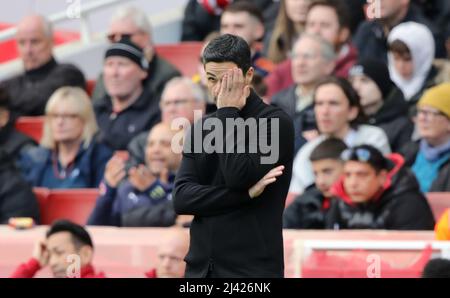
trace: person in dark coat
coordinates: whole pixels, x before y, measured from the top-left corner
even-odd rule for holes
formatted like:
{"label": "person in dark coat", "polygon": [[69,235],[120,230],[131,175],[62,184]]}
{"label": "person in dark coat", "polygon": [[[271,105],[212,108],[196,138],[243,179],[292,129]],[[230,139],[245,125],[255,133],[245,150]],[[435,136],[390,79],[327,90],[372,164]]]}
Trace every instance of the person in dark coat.
{"label": "person in dark coat", "polygon": [[1,147],[0,150],[0,224],[8,224],[8,220],[13,217],[32,217],[38,224],[40,219],[38,203],[32,191],[31,187],[23,178],[19,170],[15,166],[11,156],[6,153]]}
{"label": "person in dark coat", "polygon": [[106,163],[112,155],[112,149],[98,141],[98,129],[90,99],[84,90],[78,87],[61,87],[52,95],[47,104],[43,136],[39,147],[32,148],[22,155],[19,161],[23,175],[32,186],[36,187],[59,188],[97,188],[101,181]]}
{"label": "person in dark coat", "polygon": [[[117,42],[124,37],[128,37],[134,43],[142,49],[145,57],[148,62],[147,75],[144,83],[144,87],[152,98],[156,101],[159,102],[165,84],[171,79],[175,77],[181,76],[180,72],[176,67],[156,53],[152,35],[151,25],[144,11],[134,6],[127,6],[125,7],[119,7],[113,15],[111,21],[108,31],[108,38],[111,43]],[[94,91],[92,97],[94,104],[102,100],[108,93],[104,84],[104,75],[102,72],[97,79]]]}
{"label": "person in dark coat", "polygon": [[365,59],[357,62],[350,72],[350,81],[360,97],[362,107],[368,119],[369,124],[382,128],[387,135],[392,152],[399,152],[403,145],[411,141],[411,137],[414,129],[413,123],[409,117],[408,112],[409,108],[400,89],[396,87],[389,77],[389,72],[386,64],[379,60],[373,59]]}
{"label": "person in dark coat", "polygon": [[392,29],[398,24],[411,21],[426,25],[431,31],[434,37],[436,52],[436,58],[445,58],[446,54],[444,37],[439,28],[438,28],[425,17],[419,7],[415,4],[408,1],[393,0],[389,1],[384,1],[383,6],[386,6],[381,12],[382,14],[380,18],[375,14],[379,11],[376,6],[377,2],[375,1],[371,3],[368,11],[371,19],[367,20],[360,24],[353,38],[353,43],[358,49],[360,59],[373,58],[380,59],[387,63],[387,56],[388,50],[387,37]]}
{"label": "person in dark coat", "polygon": [[12,118],[14,119],[20,116],[32,116],[43,115],[47,101],[54,91],[59,88],[65,86],[77,86],[82,88],[86,88],[86,82],[83,74],[78,68],[73,65],[67,64],[59,64],[52,55],[53,41],[53,34],[50,23],[43,16],[31,15],[24,18],[18,25],[16,38],[19,54],[24,66],[25,73],[7,80],[0,84],[4,88],[8,91],[12,100],[11,105]]}
{"label": "person in dark coat", "polygon": [[148,136],[145,152],[145,164],[140,164],[127,169],[126,162],[122,158],[115,156],[107,164],[101,190],[101,194],[97,200],[96,205],[88,220],[88,225],[135,226],[144,226],[163,227],[175,225],[176,216],[171,199],[174,177],[180,163],[181,155],[176,153],[172,150],[171,143],[177,132],[171,129],[169,124],[160,123],[153,127]]}
{"label": "person in dark coat", "polygon": [[286,209],[283,216],[283,227],[289,229],[324,229],[325,223],[324,221],[326,212],[328,211],[331,201],[331,191],[332,187],[338,180],[341,176],[343,169],[343,164],[340,158],[342,152],[347,149],[347,145],[342,140],[330,137],[321,142],[311,153],[310,158],[314,172],[315,178],[315,184],[307,188],[304,193],[296,197],[294,200]]}
{"label": "person in dark coat", "polygon": [[341,156],[344,161],[344,174],[340,181],[333,188],[334,197],[325,220],[325,228],[330,229],[376,229],[399,230],[433,230],[435,221],[431,209],[425,197],[420,191],[418,183],[413,174],[404,164],[403,156],[395,153],[386,158],[375,148],[370,145],[361,145],[345,151]]}
{"label": "person in dark coat", "polygon": [[411,167],[417,178],[423,192],[443,192],[450,191],[450,132],[449,128],[450,124],[450,83],[445,83],[427,90],[417,104],[417,127],[420,140],[406,144],[400,152],[405,156],[406,164]]}
{"label": "person in dark coat", "polygon": [[10,156],[15,160],[19,160],[20,156],[26,152],[30,149],[36,147],[36,142],[32,138],[17,131],[14,127],[14,123],[11,116],[10,109],[10,98],[8,94],[5,89],[0,88],[0,147]]}
{"label": "person in dark coat", "polygon": [[[175,211],[179,214],[195,215],[191,227],[191,236],[189,253],[186,257],[186,277],[284,277],[282,223],[282,215],[292,170],[294,142],[294,133],[291,119],[281,109],[266,105],[250,88],[254,71],[251,67],[251,53],[248,44],[240,37],[226,34],[212,40],[203,52],[203,60],[208,81],[208,88],[215,98],[218,110],[196,122],[186,136],[182,162],[176,177],[173,195]],[[263,151],[253,145],[265,143],[270,137],[273,148]],[[202,128],[213,123],[216,129],[209,134],[209,129]],[[234,131],[243,132],[237,139],[235,144],[234,139]],[[235,121],[235,125],[226,127],[226,122]],[[260,138],[256,139],[259,132]]]}
{"label": "person in dark coat", "polygon": [[144,81],[147,76],[148,64],[141,49],[129,39],[124,37],[118,42],[112,44],[105,53],[104,70],[104,82],[109,95],[105,95],[102,99],[94,103],[94,109],[96,117],[100,130],[100,140],[115,150],[125,150],[131,140],[141,132],[150,130],[154,125],[160,122],[161,117],[158,99],[153,97],[151,93],[144,86]]}

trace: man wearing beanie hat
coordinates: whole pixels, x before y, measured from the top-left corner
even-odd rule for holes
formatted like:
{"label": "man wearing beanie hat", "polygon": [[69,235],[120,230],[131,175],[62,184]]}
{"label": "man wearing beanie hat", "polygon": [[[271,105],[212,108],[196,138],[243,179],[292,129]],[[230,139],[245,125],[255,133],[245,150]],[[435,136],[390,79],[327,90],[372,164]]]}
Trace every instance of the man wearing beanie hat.
{"label": "man wearing beanie hat", "polygon": [[101,100],[94,102],[94,108],[98,124],[100,128],[101,136],[102,141],[115,150],[126,150],[128,144],[131,139],[142,131],[150,130],[153,126],[160,121],[159,101],[155,98],[151,96],[149,90],[143,87],[143,83],[147,76],[148,63],[144,56],[142,49],[140,48],[129,39],[124,37],[118,42],[111,44],[105,54],[103,73],[104,84],[108,94],[104,96]]}
{"label": "man wearing beanie hat", "polygon": [[408,116],[408,106],[400,89],[396,87],[389,77],[389,72],[387,66],[381,61],[370,59],[365,59],[357,62],[352,68],[349,73],[349,78],[354,88],[359,94],[361,104],[365,113],[368,117],[369,124],[377,126],[384,130],[388,138],[393,152],[397,152],[402,148],[404,144],[410,141],[414,127],[412,122]]}
{"label": "man wearing beanie hat", "polygon": [[421,98],[417,105],[417,119],[416,121],[419,134],[421,138],[419,141],[410,143],[405,146],[403,152],[406,162],[411,166],[413,171],[418,179],[422,192],[443,192],[450,191],[450,83],[445,83],[429,89],[428,89]]}

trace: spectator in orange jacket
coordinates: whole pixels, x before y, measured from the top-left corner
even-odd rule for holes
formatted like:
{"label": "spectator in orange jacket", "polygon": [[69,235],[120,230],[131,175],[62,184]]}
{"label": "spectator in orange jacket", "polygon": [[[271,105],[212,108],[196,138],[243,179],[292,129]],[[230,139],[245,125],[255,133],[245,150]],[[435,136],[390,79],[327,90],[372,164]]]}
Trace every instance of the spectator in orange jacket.
{"label": "spectator in orange jacket", "polygon": [[188,252],[189,242],[189,233],[187,229],[177,228],[172,228],[167,231],[165,239],[162,242],[158,249],[158,262],[156,267],[145,273],[146,277],[151,278],[182,278],[184,275],[186,265],[184,258]]}
{"label": "spectator in orange jacket", "polygon": [[437,223],[435,227],[435,234],[436,240],[449,241],[450,239],[450,209],[447,209],[441,217]]}
{"label": "spectator in orange jacket", "polygon": [[59,278],[71,277],[86,278],[105,278],[104,272],[96,272],[91,263],[93,258],[93,244],[89,233],[81,226],[67,220],[55,221],[46,234],[46,238],[36,243],[34,249],[32,258],[27,262],[20,265],[10,277],[13,278],[32,278],[42,268],[49,266],[54,277]]}

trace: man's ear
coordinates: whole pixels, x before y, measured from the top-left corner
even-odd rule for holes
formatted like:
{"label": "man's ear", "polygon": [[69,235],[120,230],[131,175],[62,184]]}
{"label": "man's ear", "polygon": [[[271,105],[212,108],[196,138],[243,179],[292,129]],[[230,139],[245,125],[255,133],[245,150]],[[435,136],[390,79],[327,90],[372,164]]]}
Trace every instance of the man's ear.
{"label": "man's ear", "polygon": [[358,115],[359,111],[358,107],[353,106],[351,107],[350,108],[350,109],[348,117],[348,121],[350,122],[356,119]]}
{"label": "man's ear", "polygon": [[2,128],[6,126],[9,121],[10,117],[10,113],[9,111],[4,109],[0,109],[0,128]]}
{"label": "man's ear", "polygon": [[252,85],[253,78],[254,74],[254,68],[252,67],[250,67],[245,75],[245,85]]}
{"label": "man's ear", "polygon": [[81,261],[81,265],[82,267],[87,265],[91,263],[92,262],[93,254],[93,248],[88,245],[85,245],[81,247],[79,251],[79,256]]}
{"label": "man's ear", "polygon": [[378,179],[380,184],[380,187],[383,187],[386,182],[386,181],[388,177],[388,171],[384,169],[382,171],[381,169],[378,175]]}

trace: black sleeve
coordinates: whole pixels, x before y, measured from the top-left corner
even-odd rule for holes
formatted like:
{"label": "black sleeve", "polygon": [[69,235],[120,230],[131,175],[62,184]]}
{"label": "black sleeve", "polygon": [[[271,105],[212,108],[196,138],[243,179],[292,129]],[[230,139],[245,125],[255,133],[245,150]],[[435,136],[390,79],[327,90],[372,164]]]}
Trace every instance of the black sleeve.
{"label": "black sleeve", "polygon": [[[231,189],[246,191],[255,184],[266,174],[272,169],[281,164],[280,161],[285,161],[292,160],[294,145],[294,133],[292,121],[287,115],[280,111],[264,121],[259,121],[263,118],[257,119],[258,123],[258,130],[254,130],[250,129],[249,137],[241,138],[235,138],[239,129],[235,127],[232,131],[227,131],[227,119],[241,119],[239,113],[239,109],[230,107],[218,109],[217,115],[224,128],[224,132],[223,153],[218,154],[220,168],[225,179],[226,186]],[[271,160],[263,161],[267,156],[261,153],[259,145],[270,142],[272,135],[278,142],[278,144],[273,144],[278,158],[273,161]],[[250,153],[252,148],[252,143],[257,145],[256,153]],[[228,147],[230,143],[235,145],[230,152]],[[239,153],[239,148],[245,148],[244,153]]]}
{"label": "black sleeve", "polygon": [[133,227],[165,227],[174,226],[176,219],[176,214],[173,205],[173,201],[169,201],[150,207],[142,207],[133,209],[126,213],[122,215],[122,226]]}
{"label": "black sleeve", "polygon": [[0,224],[6,224],[11,217],[32,217],[38,224],[40,220],[39,213],[39,209],[37,201],[32,191],[31,186],[24,181],[18,171],[12,169],[6,171],[0,175],[0,180],[2,181],[0,184]]}
{"label": "black sleeve", "polygon": [[183,214],[199,216],[213,216],[228,213],[239,208],[243,205],[251,203],[251,199],[247,191],[240,191],[242,192],[232,191],[224,186],[219,186],[201,185],[197,176],[197,172],[195,169],[195,163],[194,156],[189,153],[183,153],[183,157],[179,171],[175,180],[175,188],[173,194],[174,207],[177,214]]}
{"label": "black sleeve", "polygon": [[427,202],[425,197],[417,189],[417,193],[406,193],[400,197],[393,203],[387,220],[386,219],[388,229],[403,230],[433,230],[435,223],[431,209]]}
{"label": "black sleeve", "polygon": [[324,229],[324,213],[322,210],[322,205],[323,201],[317,192],[308,191],[301,195],[296,197],[294,201],[288,206],[284,212],[283,217],[283,228],[292,229]]}

